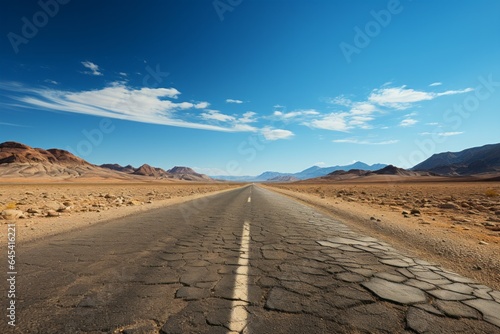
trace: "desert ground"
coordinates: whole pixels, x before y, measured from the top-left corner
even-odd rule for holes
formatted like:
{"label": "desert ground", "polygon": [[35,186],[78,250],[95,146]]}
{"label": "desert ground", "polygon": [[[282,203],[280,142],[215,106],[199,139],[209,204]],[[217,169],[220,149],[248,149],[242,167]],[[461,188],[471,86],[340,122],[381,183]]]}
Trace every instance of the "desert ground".
{"label": "desert ground", "polygon": [[374,236],[431,261],[441,264],[466,276],[474,278],[498,289],[500,288],[500,182],[448,182],[444,180],[439,182],[403,182],[399,178],[398,182],[376,182],[364,183],[359,181],[335,183],[302,183],[266,184],[267,187],[320,208],[352,227],[356,227],[366,234]]}
{"label": "desert ground", "polygon": [[[0,183],[0,224],[4,226],[15,223],[17,228],[17,242],[25,242],[46,236],[63,232],[112,219],[126,216],[142,211],[182,202],[201,197],[209,193],[215,193],[241,186],[237,184],[219,183],[159,182],[142,182],[132,183],[128,182],[95,180],[91,181],[55,182],[47,183],[30,180],[26,183],[7,182]],[[7,228],[2,228],[0,232],[0,244],[6,243]],[[193,211],[202,209],[193,207]]]}

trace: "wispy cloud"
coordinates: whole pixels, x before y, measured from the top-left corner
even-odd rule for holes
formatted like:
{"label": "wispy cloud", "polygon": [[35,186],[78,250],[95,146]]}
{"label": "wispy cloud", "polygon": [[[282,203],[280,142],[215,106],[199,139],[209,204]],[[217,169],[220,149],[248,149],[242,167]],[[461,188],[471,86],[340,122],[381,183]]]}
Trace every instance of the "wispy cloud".
{"label": "wispy cloud", "polygon": [[206,112],[201,114],[201,117],[206,120],[213,120],[221,122],[225,122],[234,121],[235,117],[228,115],[222,114],[220,111],[216,110],[207,110]]}
{"label": "wispy cloud", "polygon": [[246,113],[241,117],[227,115],[215,110],[207,110],[202,114],[178,112],[208,108],[209,102],[197,102],[179,101],[180,92],[174,88],[132,88],[121,82],[116,82],[101,89],[81,91],[77,92],[44,88],[35,88],[27,87],[19,83],[5,82],[0,82],[0,89],[10,92],[9,98],[18,101],[17,105],[26,108],[33,108],[51,111],[61,111],[147,123],[228,132],[257,131],[258,129],[247,124],[253,121],[255,114]]}
{"label": "wispy cloud", "polygon": [[424,136],[429,135],[434,135],[442,137],[446,137],[460,135],[464,133],[465,132],[434,132],[436,133],[428,132],[423,132],[419,134]]}
{"label": "wispy cloud", "polygon": [[349,139],[336,139],[338,140],[334,140],[331,142],[340,143],[356,144],[363,145],[387,145],[394,144],[398,143],[398,140],[391,140],[376,142],[371,141],[367,140]]}
{"label": "wispy cloud", "polygon": [[127,77],[129,75],[127,73],[123,72],[119,72],[118,74],[124,77]]}
{"label": "wispy cloud", "polygon": [[226,99],[226,103],[230,103],[241,104],[244,102],[242,100],[232,99]]}
{"label": "wispy cloud", "polygon": [[309,122],[305,122],[302,124],[315,128],[328,130],[344,132],[348,131],[350,127],[347,123],[346,119],[349,114],[344,112],[345,113],[331,113],[326,115],[321,118],[313,120]]}
{"label": "wispy cloud", "polygon": [[58,85],[60,83],[54,80],[46,79],[45,78],[44,82],[49,83],[54,85]]}
{"label": "wispy cloud", "polygon": [[84,61],[80,63],[82,64],[82,65],[90,70],[90,73],[89,71],[85,72],[84,73],[96,76],[100,76],[104,75],[100,72],[100,69],[98,65],[89,61]]}
{"label": "wispy cloud", "polygon": [[310,110],[298,110],[290,112],[274,111],[273,115],[283,119],[288,119],[295,118],[303,116],[317,115],[321,114],[319,112],[313,109],[308,109]]}
{"label": "wispy cloud", "polygon": [[10,126],[17,127],[25,127],[24,125],[14,124],[15,123],[0,122],[0,125]]}
{"label": "wispy cloud", "polygon": [[293,132],[289,131],[290,130],[278,129],[274,129],[270,127],[265,127],[261,129],[262,136],[263,135],[266,140],[273,141],[281,139],[288,139],[294,136]]}
{"label": "wispy cloud", "polygon": [[443,84],[440,82],[436,82],[432,83],[428,86],[432,87],[436,86],[440,86]]}
{"label": "wispy cloud", "polygon": [[418,121],[414,119],[408,118],[403,120],[402,120],[399,125],[399,126],[404,127],[408,127],[416,124],[417,122],[418,124]]}
{"label": "wispy cloud", "polygon": [[473,91],[472,87],[460,90],[451,90],[439,93],[432,92],[420,91],[409,88],[405,85],[399,87],[374,89],[368,97],[369,102],[382,106],[401,110],[409,108],[413,104],[419,102],[431,100],[441,96],[461,94]]}

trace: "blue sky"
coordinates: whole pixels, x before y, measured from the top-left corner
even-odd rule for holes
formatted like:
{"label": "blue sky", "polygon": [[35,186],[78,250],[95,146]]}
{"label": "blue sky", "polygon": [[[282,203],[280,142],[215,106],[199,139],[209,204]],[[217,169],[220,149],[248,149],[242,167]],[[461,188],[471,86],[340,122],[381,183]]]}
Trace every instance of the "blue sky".
{"label": "blue sky", "polygon": [[313,165],[331,166],[360,160],[370,164],[381,162],[409,168],[435,153],[499,142],[500,107],[500,2],[496,1],[267,1],[238,0],[194,1],[101,1],[58,0],[22,1],[3,2],[0,14],[0,141],[14,140],[36,147],[67,149],[93,163],[148,164],[165,168],[184,164],[207,174],[255,175],[265,171],[297,172]]}

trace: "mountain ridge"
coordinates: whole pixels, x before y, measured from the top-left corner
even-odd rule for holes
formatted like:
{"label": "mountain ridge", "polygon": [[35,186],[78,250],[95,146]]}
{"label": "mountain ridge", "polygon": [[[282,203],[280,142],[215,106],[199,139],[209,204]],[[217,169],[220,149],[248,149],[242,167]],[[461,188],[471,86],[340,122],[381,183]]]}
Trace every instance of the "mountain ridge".
{"label": "mountain ridge", "polygon": [[476,147],[468,148],[458,152],[445,152],[434,154],[430,157],[422,162],[414,166],[411,170],[418,171],[427,171],[442,175],[452,176],[469,175],[485,173],[500,172],[500,143],[496,144],[489,144]]}
{"label": "mountain ridge", "polygon": [[167,171],[161,168],[144,164],[138,168],[128,165],[124,167],[118,164],[105,164],[98,166],[76,156],[70,152],[65,150],[54,148],[48,149],[34,148],[18,142],[8,141],[0,144],[0,176],[7,178],[41,178],[45,177],[61,179],[88,178],[127,180],[142,180],[146,178],[210,182],[215,181],[204,174],[200,174],[188,167],[182,167],[176,166]]}

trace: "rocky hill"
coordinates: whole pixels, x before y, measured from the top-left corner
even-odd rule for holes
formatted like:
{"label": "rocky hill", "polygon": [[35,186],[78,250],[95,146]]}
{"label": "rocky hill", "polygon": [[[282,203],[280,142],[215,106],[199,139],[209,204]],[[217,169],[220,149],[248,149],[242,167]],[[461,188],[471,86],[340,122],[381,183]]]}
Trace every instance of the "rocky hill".
{"label": "rocky hill", "polygon": [[63,180],[78,178],[91,178],[113,180],[142,180],[149,179],[184,180],[205,182],[213,180],[205,175],[197,173],[188,167],[175,167],[168,171],[145,164],[136,169],[130,165],[123,167],[118,164],[106,164],[99,166],[94,165],[78,157],[67,151],[55,148],[46,150],[39,148],[34,148],[18,142],[9,141],[9,142],[0,143],[0,178],[19,178],[27,180],[33,178],[38,179],[45,178]]}
{"label": "rocky hill", "polygon": [[210,181],[212,180],[209,176],[195,172],[194,170],[188,167],[176,166],[171,169],[168,170],[167,173],[171,174],[174,178],[183,180],[198,181]]}
{"label": "rocky hill", "polygon": [[65,166],[84,165],[91,166],[91,164],[67,151],[59,149],[50,149],[46,150],[39,148],[35,148],[16,142],[5,142],[0,144],[0,164],[17,163],[36,163],[57,164]]}
{"label": "rocky hill", "polygon": [[492,144],[479,147],[470,148],[459,152],[445,152],[433,155],[429,158],[413,167],[412,170],[417,171],[427,171],[443,175],[472,175],[484,173],[493,173],[500,172],[500,144]]}

